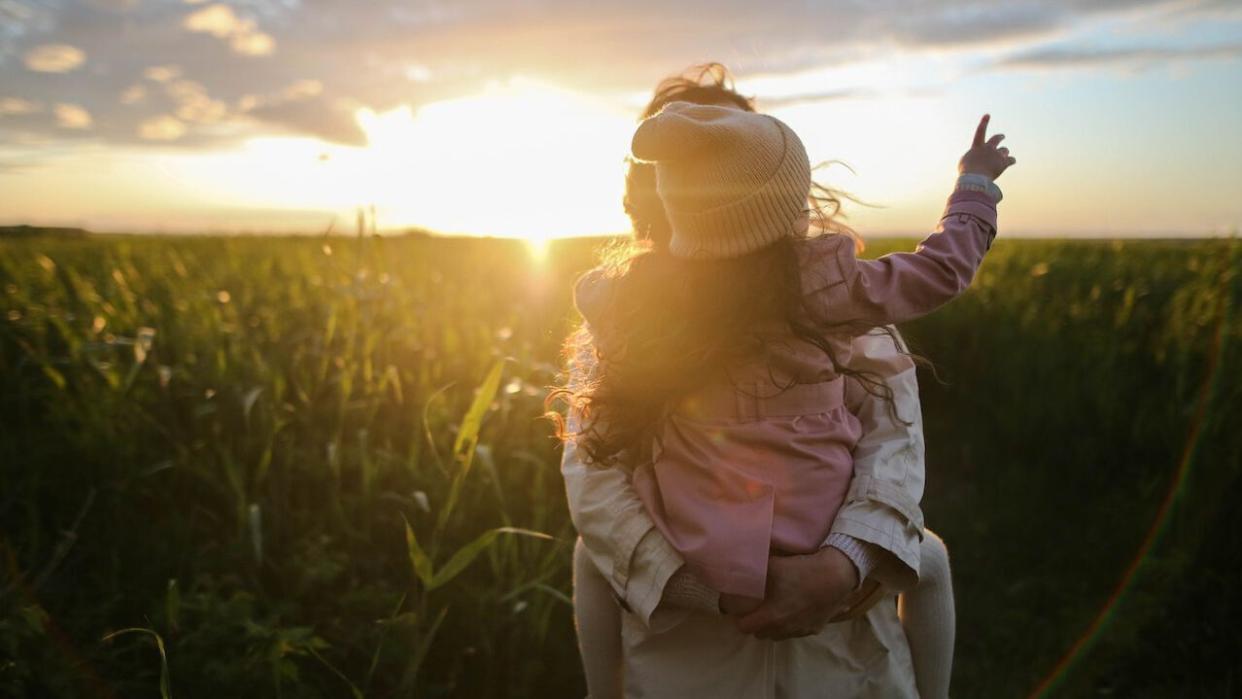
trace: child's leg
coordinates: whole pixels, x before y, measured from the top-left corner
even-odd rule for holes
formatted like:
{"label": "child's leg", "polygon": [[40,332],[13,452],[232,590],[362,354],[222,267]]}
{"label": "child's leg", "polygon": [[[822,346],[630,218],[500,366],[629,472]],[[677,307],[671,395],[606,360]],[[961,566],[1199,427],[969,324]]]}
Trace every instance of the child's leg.
{"label": "child's leg", "polygon": [[575,544],[573,563],[573,598],[578,641],[590,699],[620,699],[622,691],[621,675],[622,669],[621,626],[620,611],[609,584],[590,559],[583,542],[580,537]]}
{"label": "child's leg", "polygon": [[955,608],[947,549],[943,541],[927,529],[920,548],[920,581],[916,587],[900,596],[899,614],[907,637],[913,661],[917,688],[924,699],[943,699],[948,696],[955,638]]}

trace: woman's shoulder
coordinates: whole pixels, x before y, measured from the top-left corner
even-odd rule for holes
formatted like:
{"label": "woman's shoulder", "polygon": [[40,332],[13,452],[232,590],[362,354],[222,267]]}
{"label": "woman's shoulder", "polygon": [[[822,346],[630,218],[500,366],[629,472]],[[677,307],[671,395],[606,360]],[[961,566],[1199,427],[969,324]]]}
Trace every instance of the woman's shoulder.
{"label": "woman's shoulder", "polygon": [[573,293],[574,306],[588,323],[596,322],[600,320],[609,301],[614,292],[615,278],[609,274],[607,270],[600,267],[596,267],[583,274],[575,283]]}

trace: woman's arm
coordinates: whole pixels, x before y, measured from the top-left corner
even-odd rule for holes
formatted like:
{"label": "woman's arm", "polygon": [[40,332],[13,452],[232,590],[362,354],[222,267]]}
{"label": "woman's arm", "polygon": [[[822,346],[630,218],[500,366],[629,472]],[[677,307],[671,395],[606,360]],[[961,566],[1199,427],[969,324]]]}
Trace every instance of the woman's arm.
{"label": "woman's arm", "polygon": [[915,368],[895,329],[872,331],[855,339],[850,368],[880,376],[893,393],[893,411],[887,401],[866,392],[856,382],[850,381],[847,397],[851,409],[861,422],[863,435],[854,450],[854,475],[847,497],[834,522],[829,540],[845,535],[887,552],[887,563],[876,566],[875,576],[887,585],[898,590],[910,589],[917,581],[919,566],[918,550],[923,533],[923,518],[919,503],[923,494],[925,470],[921,409]]}
{"label": "woman's arm", "polygon": [[[617,467],[601,468],[584,464],[572,439],[565,443],[561,465],[572,520],[592,561],[612,586],[621,604],[647,624],[663,596],[670,579],[685,562],[655,527],[631,483],[629,473]],[[593,374],[595,362],[591,352],[584,348],[573,358],[570,368],[570,386],[579,385]],[[580,415],[570,409],[567,427],[571,434],[580,428]]]}

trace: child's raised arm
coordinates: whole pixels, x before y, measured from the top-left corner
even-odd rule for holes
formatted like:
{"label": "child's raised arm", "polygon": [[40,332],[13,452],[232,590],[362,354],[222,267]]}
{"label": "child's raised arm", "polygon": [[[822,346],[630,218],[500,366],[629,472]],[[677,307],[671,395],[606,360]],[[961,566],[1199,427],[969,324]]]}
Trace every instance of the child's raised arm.
{"label": "child's raised arm", "polygon": [[961,294],[968,286],[996,234],[996,204],[1002,196],[992,181],[1016,161],[1006,148],[998,147],[1003,135],[985,138],[989,117],[985,114],[976,129],[972,145],[959,163],[960,177],[936,232],[924,240],[913,253],[894,253],[875,260],[857,260],[852,238],[833,235],[814,240],[804,276],[804,289],[817,315],[834,323],[854,323],[860,333],[868,327],[901,322],[925,315]]}

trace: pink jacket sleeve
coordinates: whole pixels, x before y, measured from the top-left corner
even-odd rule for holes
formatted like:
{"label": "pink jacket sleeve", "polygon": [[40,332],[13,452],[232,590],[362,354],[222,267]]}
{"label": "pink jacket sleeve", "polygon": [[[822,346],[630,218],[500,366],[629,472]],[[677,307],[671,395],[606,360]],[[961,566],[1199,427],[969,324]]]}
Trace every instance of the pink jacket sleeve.
{"label": "pink jacket sleeve", "polygon": [[937,231],[923,240],[914,253],[893,253],[874,260],[860,260],[855,255],[854,241],[846,235],[829,235],[813,240],[804,273],[805,292],[816,311],[833,322],[857,323],[859,333],[870,327],[903,322],[926,315],[964,292],[971,282],[996,233],[996,200],[982,192],[959,190],[950,197]]}

